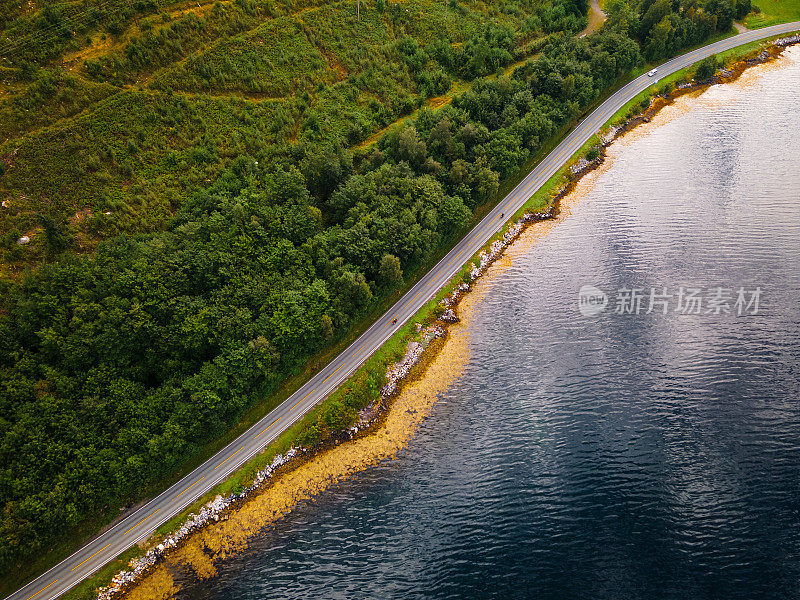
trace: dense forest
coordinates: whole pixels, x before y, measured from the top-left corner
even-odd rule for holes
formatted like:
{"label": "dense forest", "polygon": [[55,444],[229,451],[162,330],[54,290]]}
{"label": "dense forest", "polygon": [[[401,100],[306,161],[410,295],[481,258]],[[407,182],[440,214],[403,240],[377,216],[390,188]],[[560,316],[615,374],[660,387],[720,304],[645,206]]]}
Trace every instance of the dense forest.
{"label": "dense forest", "polygon": [[[647,57],[660,58],[730,27],[731,20],[750,8],[727,0],[687,2],[608,0],[604,29],[581,39],[573,35],[585,25],[588,2],[481,3],[377,2],[361,5],[361,21],[350,4],[279,3],[238,0],[169,11],[155,1],[47,4],[33,13],[1,0],[5,95],[0,106],[0,179],[3,268],[0,331],[0,570],[41,552],[89,514],[138,495],[145,484],[183,463],[197,445],[225,432],[254,400],[269,394],[290,371],[335,340],[403,278],[469,225],[476,207],[493,200],[500,185],[616,81]],[[387,127],[416,110],[412,119]]]}

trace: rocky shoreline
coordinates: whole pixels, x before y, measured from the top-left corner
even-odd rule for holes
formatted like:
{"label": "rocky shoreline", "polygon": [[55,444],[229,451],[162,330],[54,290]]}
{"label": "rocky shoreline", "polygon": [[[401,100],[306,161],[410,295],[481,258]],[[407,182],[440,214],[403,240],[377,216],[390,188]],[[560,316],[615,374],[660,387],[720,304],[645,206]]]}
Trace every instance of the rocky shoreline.
{"label": "rocky shoreline", "polygon": [[261,489],[283,467],[301,457],[305,460],[311,459],[317,452],[340,444],[370,430],[381,418],[389,408],[391,399],[398,394],[404,381],[423,356],[425,350],[433,340],[445,337],[447,333],[446,324],[459,321],[455,311],[459,301],[471,289],[472,285],[521,233],[527,224],[555,217],[557,213],[557,205],[552,203],[546,211],[526,213],[509,226],[502,238],[493,242],[488,251],[480,252],[478,262],[474,262],[469,273],[469,283],[463,282],[449,295],[441,301],[444,311],[433,325],[424,328],[418,324],[419,340],[410,341],[402,358],[387,368],[386,382],[380,392],[380,401],[361,410],[358,422],[345,431],[336,432],[313,448],[293,447],[284,454],[277,455],[269,466],[257,473],[252,484],[241,491],[225,497],[219,495],[208,503],[196,514],[192,513],[176,532],[157,545],[149,549],[144,556],[129,561],[129,568],[116,574],[110,585],[99,590],[96,600],[110,600],[122,596],[131,585],[147,574],[154,565],[189,536],[211,523],[217,522]]}
{"label": "rocky shoreline", "polygon": [[481,277],[530,224],[554,218],[558,213],[560,200],[570,193],[579,179],[602,164],[604,160],[604,148],[640,124],[649,122],[655,113],[681,95],[703,89],[713,84],[731,82],[748,67],[767,62],[777,57],[784,48],[800,42],[800,34],[776,40],[755,58],[746,59],[707,80],[678,85],[672,92],[654,96],[644,112],[610,128],[602,135],[599,156],[592,161],[582,158],[570,167],[569,181],[556,192],[547,208],[538,212],[527,212],[509,224],[502,236],[480,253],[461,283],[441,301],[441,309],[435,322],[427,327],[417,324],[419,339],[408,342],[403,358],[387,367],[385,386],[380,390],[380,400],[359,412],[359,421],[347,430],[336,432],[312,448],[291,447],[285,454],[278,454],[266,468],[257,472],[252,484],[241,491],[225,497],[220,495],[203,506],[197,514],[190,514],[180,528],[146,552],[144,556],[130,560],[129,568],[116,574],[110,585],[98,591],[97,600],[112,600],[125,594],[132,585],[143,577],[168,553],[177,547],[192,534],[208,525],[225,519],[228,514],[265,487],[277,473],[301,459],[308,460],[321,451],[338,445],[372,429],[389,409],[392,398],[396,396],[415,365],[419,363],[429,345],[435,340],[447,336],[447,324],[458,322],[457,308],[460,301],[472,288],[472,284]]}
{"label": "rocky shoreline", "polygon": [[[800,33],[774,40],[755,57],[741,60],[728,69],[720,69],[718,73],[711,77],[703,80],[680,83],[676,85],[674,90],[667,93],[655,94],[651,99],[649,106],[640,114],[632,117],[618,125],[611,126],[605,133],[600,136],[601,147],[605,148],[618,138],[641,124],[650,122],[653,116],[665,106],[671,103],[677,98],[685,94],[703,90],[712,85],[731,82],[738,78],[747,68],[769,62],[778,57],[786,47],[800,43]],[[581,170],[579,174],[584,174],[602,163],[602,156],[588,164],[593,166]]]}

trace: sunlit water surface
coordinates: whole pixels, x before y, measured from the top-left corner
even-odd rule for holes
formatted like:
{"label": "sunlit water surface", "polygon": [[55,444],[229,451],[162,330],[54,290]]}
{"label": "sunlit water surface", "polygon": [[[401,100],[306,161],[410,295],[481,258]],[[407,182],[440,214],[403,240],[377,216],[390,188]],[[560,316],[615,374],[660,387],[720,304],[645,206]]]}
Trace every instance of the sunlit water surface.
{"label": "sunlit water surface", "polygon": [[[205,582],[184,581],[183,599],[218,600],[281,598],[800,598],[800,144],[800,52],[792,50],[788,68],[765,70],[754,84],[714,87],[677,118],[626,141],[610,169],[600,176],[594,189],[572,207],[572,214],[498,276],[470,325],[472,351],[464,376],[442,396],[441,404],[400,458],[349,479],[256,540],[247,552],[222,564],[219,577]],[[612,313],[619,288],[656,286],[674,294],[679,287],[763,289],[758,314],[731,315],[659,313],[620,316]],[[582,317],[577,309],[578,289],[588,283],[609,292],[610,306],[598,317]]]}

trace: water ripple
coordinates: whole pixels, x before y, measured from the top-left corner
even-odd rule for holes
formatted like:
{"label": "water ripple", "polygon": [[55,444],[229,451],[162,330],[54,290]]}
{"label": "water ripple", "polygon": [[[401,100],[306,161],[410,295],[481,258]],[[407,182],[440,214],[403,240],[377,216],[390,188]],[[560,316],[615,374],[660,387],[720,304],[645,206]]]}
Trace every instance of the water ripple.
{"label": "water ripple", "polygon": [[[354,598],[796,598],[800,596],[800,242],[800,136],[800,57],[791,51],[792,67],[770,70],[737,84],[715,88],[663,121],[619,145],[613,163],[567,219],[518,258],[485,299],[470,329],[473,351],[469,367],[399,458],[361,473],[295,513],[240,556],[224,563],[214,581],[185,582],[185,599]],[[603,315],[586,319],[577,313],[577,290],[585,283],[611,291],[627,286],[763,287],[763,309],[758,315]]]}

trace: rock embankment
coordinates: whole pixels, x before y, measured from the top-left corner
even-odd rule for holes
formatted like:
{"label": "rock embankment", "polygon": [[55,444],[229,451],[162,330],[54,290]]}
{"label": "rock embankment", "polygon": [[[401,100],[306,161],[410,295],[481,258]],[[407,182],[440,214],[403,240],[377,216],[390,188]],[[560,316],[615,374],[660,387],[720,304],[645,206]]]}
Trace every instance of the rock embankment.
{"label": "rock embankment", "polygon": [[[422,334],[418,340],[410,341],[402,358],[387,368],[386,383],[380,393],[380,405],[369,406],[359,413],[359,421],[342,435],[338,434],[332,443],[337,444],[370,427],[377,422],[386,406],[384,401],[397,393],[402,382],[422,357],[425,349],[435,339],[446,335],[445,324],[459,321],[456,311],[458,303],[470,289],[472,285],[521,233],[528,224],[552,218],[557,214],[557,201],[571,189],[569,184],[559,189],[547,210],[526,213],[511,224],[501,238],[493,242],[488,249],[481,252],[462,283],[440,302],[444,310],[436,323],[418,331]],[[110,586],[99,590],[97,600],[112,600],[151,569],[164,555],[193,533],[210,523],[218,521],[237,503],[249,497],[271,479],[277,470],[301,454],[306,453],[307,449],[293,447],[284,454],[277,455],[269,466],[257,473],[251,485],[240,492],[225,497],[219,496],[209,502],[196,514],[190,514],[180,528],[155,547],[149,549],[145,555],[130,561],[129,568],[120,572],[114,577]],[[649,109],[643,113],[609,129],[601,138],[601,146],[607,146],[620,136],[641,123],[651,121],[653,105],[652,101]],[[709,80],[680,84],[676,87],[683,93],[729,78],[737,72],[724,70]],[[601,156],[592,161],[582,159],[571,167],[572,182],[598,165],[604,160]],[[764,63],[776,55],[766,48],[755,58],[744,61],[747,65]],[[800,42],[800,34],[775,40],[774,45],[780,49]],[[668,99],[669,94],[653,98]]]}
{"label": "rock embankment", "polygon": [[398,391],[400,383],[407,377],[412,367],[418,363],[425,349],[434,339],[446,336],[446,330],[440,325],[433,325],[421,331],[422,335],[419,341],[413,341],[409,342],[405,354],[401,360],[389,366],[386,376],[386,383],[381,390],[381,397],[385,399],[391,397]]}
{"label": "rock embankment", "polygon": [[275,471],[298,455],[300,449],[293,447],[284,454],[277,455],[265,469],[258,471],[252,484],[243,490],[225,497],[219,495],[200,509],[197,514],[190,514],[180,528],[155,547],[149,549],[144,556],[132,559],[129,563],[129,569],[121,571],[114,576],[110,585],[99,590],[96,600],[110,600],[122,592],[127,587],[147,572],[165,553],[174,548],[183,540],[191,534],[211,522],[219,521],[234,504],[246,498],[254,493],[273,475]]}
{"label": "rock embankment", "polygon": [[787,46],[800,43],[800,34],[793,35],[778,39],[773,42],[774,45],[781,47],[787,47]]}
{"label": "rock embankment", "polygon": [[[422,357],[425,350],[433,340],[446,336],[445,324],[458,321],[455,309],[458,302],[471,287],[471,283],[485,273],[488,268],[519,235],[527,224],[551,218],[556,214],[556,208],[552,204],[548,209],[538,212],[528,212],[511,224],[501,238],[493,242],[488,249],[479,253],[478,262],[473,262],[468,276],[469,282],[462,283],[449,295],[442,300],[444,311],[436,323],[424,328],[418,327],[419,339],[408,342],[403,358],[387,367],[386,382],[380,392],[380,405],[369,406],[359,413],[359,421],[345,432],[336,434],[328,443],[336,445],[352,437],[375,424],[386,409],[386,400],[397,394],[402,382]],[[128,569],[118,572],[109,586],[99,590],[97,600],[111,600],[121,594],[150,570],[166,553],[175,548],[190,535],[208,524],[225,518],[225,513],[258,491],[278,470],[296,457],[306,453],[308,449],[292,447],[286,454],[277,455],[269,466],[257,472],[252,484],[240,492],[226,496],[218,496],[209,502],[196,514],[190,514],[180,528],[156,546],[149,549],[144,556],[130,560]]]}
{"label": "rock embankment", "polygon": [[570,171],[573,177],[576,176],[582,175],[592,170],[598,166],[603,162],[603,158],[599,156],[591,161],[582,156],[575,164],[570,167]]}

